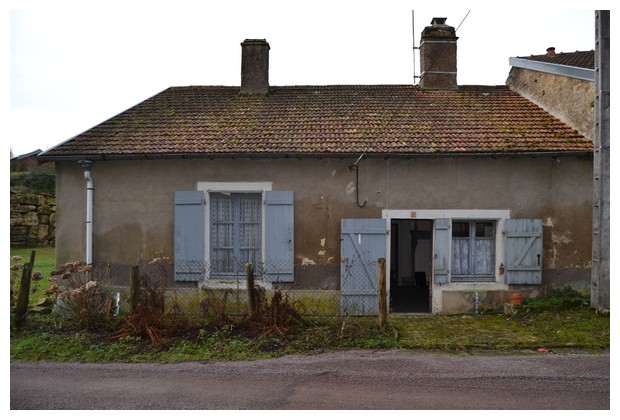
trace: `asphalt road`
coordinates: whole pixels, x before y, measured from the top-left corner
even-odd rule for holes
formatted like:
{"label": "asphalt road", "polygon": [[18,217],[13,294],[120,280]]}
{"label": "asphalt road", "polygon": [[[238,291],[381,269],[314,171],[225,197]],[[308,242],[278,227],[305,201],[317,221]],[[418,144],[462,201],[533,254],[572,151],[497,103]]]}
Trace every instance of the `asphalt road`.
{"label": "asphalt road", "polygon": [[274,359],[253,361],[159,364],[11,363],[10,406],[11,410],[32,409],[238,409],[266,410],[271,409],[402,409],[406,410],[425,409],[610,409],[610,354],[597,355],[579,354],[530,354],[505,356],[489,355],[457,356],[437,353],[394,351],[347,351],[309,356],[290,356]]}

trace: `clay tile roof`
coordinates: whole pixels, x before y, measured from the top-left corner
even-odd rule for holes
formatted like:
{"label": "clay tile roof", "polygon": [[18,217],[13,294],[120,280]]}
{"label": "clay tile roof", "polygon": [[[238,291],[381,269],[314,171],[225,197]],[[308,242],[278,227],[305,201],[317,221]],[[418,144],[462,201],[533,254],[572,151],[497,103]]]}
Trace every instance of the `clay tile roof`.
{"label": "clay tile roof", "polygon": [[430,92],[408,85],[351,85],[347,86],[304,86],[272,87],[268,95],[240,96],[238,87],[196,86],[170,88],[56,147],[43,153],[43,159],[91,158],[164,157],[184,156],[279,155],[304,156],[353,154],[382,155],[484,154],[563,152],[591,152],[593,147],[591,142],[563,123],[505,86],[462,86],[455,92]]}
{"label": "clay tile roof", "polygon": [[519,58],[529,60],[569,66],[590,69],[594,69],[595,52],[593,51],[578,51],[571,53],[558,53],[553,56],[543,55],[532,55],[528,57],[516,57]]}

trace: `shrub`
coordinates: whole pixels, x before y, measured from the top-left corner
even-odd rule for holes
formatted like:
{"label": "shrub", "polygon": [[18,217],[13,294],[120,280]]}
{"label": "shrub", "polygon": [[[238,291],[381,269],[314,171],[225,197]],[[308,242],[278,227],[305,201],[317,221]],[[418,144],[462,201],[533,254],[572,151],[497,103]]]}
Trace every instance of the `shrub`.
{"label": "shrub", "polygon": [[118,314],[118,293],[114,294],[106,290],[110,280],[110,273],[108,268],[95,269],[90,265],[82,261],[63,264],[57,270],[52,272],[52,287],[44,293],[56,297],[56,305],[53,310],[55,314],[72,319],[76,325],[87,330],[101,327],[113,315]]}
{"label": "shrub", "polygon": [[545,286],[540,291],[537,297],[533,298],[526,298],[524,301],[524,307],[529,310],[536,311],[557,311],[582,308],[589,306],[589,298],[568,286],[563,287]]}
{"label": "shrub", "polygon": [[55,174],[53,171],[43,170],[32,170],[34,171],[11,173],[11,188],[20,188],[26,191],[36,193],[47,193],[53,195],[55,194]]}

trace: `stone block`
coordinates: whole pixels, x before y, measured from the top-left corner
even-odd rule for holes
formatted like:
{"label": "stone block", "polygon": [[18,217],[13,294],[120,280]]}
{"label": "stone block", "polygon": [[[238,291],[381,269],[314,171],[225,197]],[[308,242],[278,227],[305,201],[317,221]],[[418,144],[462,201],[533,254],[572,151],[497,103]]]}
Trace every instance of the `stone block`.
{"label": "stone block", "polygon": [[38,215],[36,212],[32,211],[25,214],[23,218],[23,224],[27,226],[36,226],[39,224],[39,220]]}

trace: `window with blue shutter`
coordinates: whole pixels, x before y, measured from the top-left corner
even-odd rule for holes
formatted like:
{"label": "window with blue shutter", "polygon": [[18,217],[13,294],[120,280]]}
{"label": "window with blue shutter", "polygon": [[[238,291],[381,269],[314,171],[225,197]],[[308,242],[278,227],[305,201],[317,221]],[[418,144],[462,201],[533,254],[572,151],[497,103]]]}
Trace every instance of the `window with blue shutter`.
{"label": "window with blue shutter", "polygon": [[[254,264],[256,276],[262,276],[266,281],[277,282],[294,282],[294,194],[290,191],[264,191],[265,202],[263,204],[263,192],[248,193],[228,192],[180,191],[175,193],[174,226],[175,272],[175,281],[201,281],[207,276],[211,279],[223,279],[244,276],[246,263]],[[204,254],[208,254],[206,262]]]}
{"label": "window with blue shutter", "polygon": [[174,197],[174,275],[175,281],[200,281],[204,279],[205,273],[205,196],[203,191],[176,191]]}

